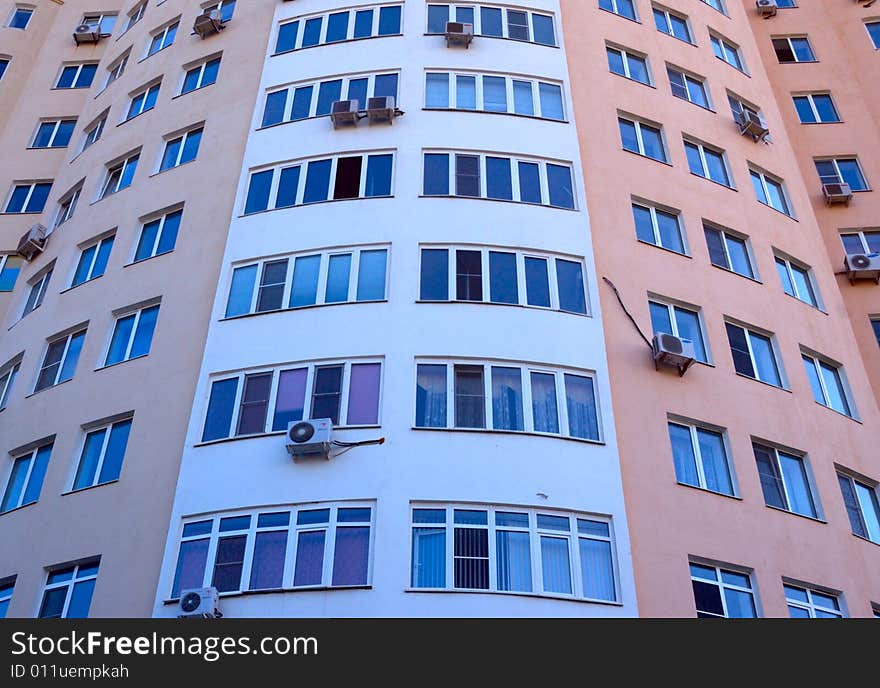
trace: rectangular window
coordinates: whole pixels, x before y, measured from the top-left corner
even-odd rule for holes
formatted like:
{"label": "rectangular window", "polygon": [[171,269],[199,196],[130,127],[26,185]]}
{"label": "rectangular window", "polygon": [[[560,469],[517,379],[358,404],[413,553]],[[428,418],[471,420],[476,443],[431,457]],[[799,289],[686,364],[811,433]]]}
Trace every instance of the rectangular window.
{"label": "rectangular window", "polygon": [[654,5],[652,9],[657,30],[661,32],[689,43],[694,43],[687,17],[662,7]]}
{"label": "rectangular window", "polygon": [[841,121],[838,113],[830,94],[824,93],[810,93],[806,94],[793,96],[793,100],[799,119],[800,123],[835,123]]}
{"label": "rectangular window", "polygon": [[304,363],[292,368],[279,368],[265,372],[225,378],[212,383],[202,441],[209,441],[234,436],[286,431],[288,423],[306,418],[331,418],[335,426],[379,425],[381,376],[381,361],[354,361],[335,364],[319,365]]}
{"label": "rectangular window", "polygon": [[182,209],[165,214],[158,218],[146,222],[143,226],[136,250],[133,262],[137,262],[170,252],[174,250],[182,216]]}
{"label": "rectangular window", "polygon": [[486,590],[569,596],[581,599],[609,601],[617,601],[614,549],[609,520],[578,514],[547,513],[515,507],[458,507],[442,505],[425,505],[412,508],[412,551],[411,586],[416,589]]}
{"label": "rectangular window", "polygon": [[46,444],[25,454],[13,458],[12,465],[0,509],[0,514],[29,504],[36,503],[39,499],[44,479],[52,451],[52,444]]}
{"label": "rectangular window", "polygon": [[785,293],[802,301],[814,307],[819,308],[818,292],[810,267],[798,263],[792,259],[776,254],[775,263]]}
{"label": "rectangular window", "polygon": [[8,613],[8,609],[11,601],[16,580],[15,576],[0,580],[0,619],[5,619]]}
{"label": "rectangular window", "polygon": [[638,240],[647,243],[673,251],[682,255],[686,254],[682,233],[679,213],[662,210],[656,206],[633,202],[632,208],[635,227]]}
{"label": "rectangular window", "polygon": [[692,562],[689,565],[695,604],[698,618],[757,618],[757,612],[753,587],[750,573]]}
{"label": "rectangular window", "polygon": [[14,288],[19,274],[24,261],[22,257],[16,254],[0,254],[0,292],[11,292]]}
{"label": "rectangular window", "polygon": [[206,5],[203,5],[203,10],[219,11],[222,23],[225,23],[231,20],[233,16],[236,4],[236,0],[219,0],[221,1]]}
{"label": "rectangular window", "polygon": [[723,0],[700,0],[705,4],[722,13],[726,15],[727,13],[723,4]]}
{"label": "rectangular window", "polygon": [[166,143],[165,150],[160,163],[159,171],[164,171],[192,161],[196,159],[200,143],[203,133],[203,127],[187,131],[182,135],[169,140]]}
{"label": "rectangular window", "polygon": [[782,388],[782,377],[772,341],[772,335],[761,334],[726,321],[725,324],[736,373]]}
{"label": "rectangular window", "polygon": [[132,422],[130,418],[91,431],[86,434],[72,490],[78,490],[114,481],[119,478]]}
{"label": "rectangular window", "polygon": [[781,212],[786,215],[793,217],[793,213],[787,199],[787,194],[783,182],[768,175],[760,171],[750,168],[750,174],[756,196],[759,202]]}
{"label": "rectangular window", "polygon": [[745,65],[741,55],[739,47],[728,40],[716,35],[710,33],[710,40],[713,50],[714,55],[719,59],[727,63],[742,72],[746,72]]}
{"label": "rectangular window", "polygon": [[5,57],[0,57],[0,79],[1,81],[9,64],[10,60]]}
{"label": "rectangular window", "polygon": [[840,604],[839,595],[835,593],[825,592],[810,588],[783,582],[787,604],[791,618],[841,618],[845,617]]}
{"label": "rectangular window", "polygon": [[33,278],[28,283],[30,287],[27,299],[23,311],[22,318],[37,308],[42,304],[49,283],[54,269],[50,268],[42,272]]}
{"label": "rectangular window", "polygon": [[880,500],[878,500],[878,487],[876,482],[858,478],[838,471],[837,475],[851,527],[854,534],[880,544]]}
{"label": "rectangular window", "polygon": [[671,87],[672,94],[677,97],[688,101],[706,109],[710,109],[711,107],[707,90],[704,78],[685,73],[678,69],[667,65],[667,72]]}
{"label": "rectangular window", "polygon": [[91,13],[83,15],[81,25],[88,25],[103,36],[110,36],[116,21],[118,15],[114,14]]}
{"label": "rectangular window", "polygon": [[177,21],[152,33],[150,43],[147,52],[148,57],[163,49],[172,45],[175,39],[179,24]]}
{"label": "rectangular window", "polygon": [[731,496],[735,495],[725,440],[722,432],[695,425],[669,421],[668,428],[673,456],[676,478],[680,483]]}
{"label": "rectangular window", "polygon": [[9,28],[24,30],[26,30],[34,10],[26,7],[16,6],[13,11],[6,25]]}
{"label": "rectangular window", "polygon": [[636,120],[631,120],[620,116],[618,120],[623,149],[663,162],[668,161],[661,128]]}
{"label": "rectangular window", "polygon": [[126,188],[131,185],[137,166],[139,159],[139,151],[120,162],[108,166],[107,174],[99,198],[102,199]]}
{"label": "rectangular window", "polygon": [[4,213],[41,213],[44,208],[52,186],[52,181],[43,182],[26,182],[14,184],[4,209]]}
{"label": "rectangular window", "polygon": [[82,250],[70,286],[74,287],[103,275],[106,269],[114,241],[116,235],[106,237]]}
{"label": "rectangular window", "polygon": [[634,0],[599,0],[598,4],[601,9],[608,11],[633,21],[637,21],[637,17],[636,13]]}
{"label": "rectangular window", "polygon": [[82,188],[81,183],[73,189],[65,194],[58,202],[58,207],[54,224],[54,228],[56,228],[71,218],[75,210]]}
{"label": "rectangular window", "polygon": [[189,69],[185,73],[180,93],[182,95],[215,83],[218,75],[221,59],[220,57],[216,57]]}
{"label": "rectangular window", "polygon": [[556,45],[554,19],[552,15],[490,5],[477,6],[469,5],[428,4],[427,34],[444,34],[447,21],[454,21],[472,24],[475,35],[498,38],[504,38],[552,46]]}
{"label": "rectangular window", "polygon": [[126,116],[125,121],[137,116],[155,107],[155,106],[161,83],[156,83],[144,89],[132,96]]}
{"label": "rectangular window", "polygon": [[725,155],[723,151],[709,147],[703,144],[685,139],[684,144],[690,172],[695,175],[708,179],[729,188],[733,188],[725,159]]}
{"label": "rectangular window", "polygon": [[840,365],[832,363],[824,359],[802,352],[802,359],[813,393],[816,402],[850,417],[854,416],[849,393],[845,380],[845,376]]}
{"label": "rectangular window", "polygon": [[848,255],[863,253],[880,253],[880,231],[870,231],[866,230],[853,233],[848,232],[840,234],[843,247]]}
{"label": "rectangular window", "polygon": [[807,36],[785,36],[771,39],[773,48],[780,63],[812,62],[817,61]]}
{"label": "rectangular window", "polygon": [[87,618],[99,568],[99,560],[93,560],[79,564],[49,570],[38,618]]}
{"label": "rectangular window", "polygon": [[83,140],[80,152],[84,151],[101,137],[106,121],[107,116],[106,112],[84,130]]}
{"label": "rectangular window", "polygon": [[363,7],[300,18],[280,24],[274,50],[274,54],[331,43],[375,37],[400,35],[402,19],[401,5],[383,5],[385,6]]}
{"label": "rectangular window", "polygon": [[548,370],[501,362],[497,364],[471,363],[418,363],[417,368],[416,415],[415,427],[424,428],[474,428],[510,431],[541,432],[596,441],[600,441],[599,424],[594,379],[591,373],[571,373],[559,370]]}
{"label": "rectangular window", "polygon": [[39,372],[34,392],[40,391],[71,379],[74,375],[78,360],[86,334],[86,329],[49,341]]}
{"label": "rectangular window", "polygon": [[605,47],[610,71],[614,73],[647,85],[651,85],[650,73],[646,56],[632,51],[628,49],[617,48],[609,45]]}
{"label": "rectangular window", "polygon": [[31,145],[32,148],[63,148],[67,147],[76,124],[76,119],[65,119],[61,120],[52,120],[42,121],[39,126]]}
{"label": "rectangular window", "polygon": [[20,370],[20,356],[15,361],[5,364],[0,370],[0,411],[7,407],[13,389]]}
{"label": "rectangular window", "polygon": [[874,48],[880,50],[880,20],[874,20],[865,22],[866,29],[873,44]]}
{"label": "rectangular window", "polygon": [[707,347],[705,343],[699,311],[676,305],[664,303],[654,300],[648,300],[653,332],[671,334],[690,341],[693,343],[697,360],[705,363],[709,362]]}
{"label": "rectangular window", "polygon": [[821,184],[834,184],[843,183],[848,185],[853,192],[870,190],[857,158],[833,158],[829,159],[815,160],[815,165]]}
{"label": "rectangular window", "polygon": [[56,83],[55,88],[61,89],[90,88],[98,67],[98,62],[87,62],[89,63],[68,64],[63,67]]}
{"label": "rectangular window", "polygon": [[[460,109],[525,115],[560,121],[564,119],[562,88],[559,84],[532,79],[474,74],[427,72],[426,77],[426,108]],[[479,80],[481,88],[475,88]],[[457,87],[450,88],[453,82]]]}
{"label": "rectangular window", "polygon": [[136,5],[128,14],[128,19],[125,30],[127,31],[143,18],[147,4],[146,0]]}
{"label": "rectangular window", "polygon": [[817,500],[814,496],[808,475],[805,457],[799,456],[754,442],[753,449],[766,505],[817,519]]}
{"label": "rectangular window", "polygon": [[710,262],[714,265],[754,280],[755,275],[747,238],[733,233],[728,230],[723,230],[704,223],[704,232],[709,252]]}
{"label": "rectangular window", "polygon": [[106,366],[148,355],[156,325],[159,311],[159,304],[117,317],[104,364]]}

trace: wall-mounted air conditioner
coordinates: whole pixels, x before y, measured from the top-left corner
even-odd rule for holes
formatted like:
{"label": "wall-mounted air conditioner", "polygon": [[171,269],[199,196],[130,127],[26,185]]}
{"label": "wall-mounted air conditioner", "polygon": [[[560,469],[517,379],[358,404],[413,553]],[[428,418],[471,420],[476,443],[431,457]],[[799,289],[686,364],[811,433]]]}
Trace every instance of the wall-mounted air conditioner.
{"label": "wall-mounted air conditioner", "polygon": [[20,238],[17,249],[18,254],[30,261],[45,249],[48,231],[44,225],[40,224],[35,224]]}
{"label": "wall-mounted air conditioner", "polygon": [[208,588],[188,589],[181,591],[178,607],[178,618],[221,618],[222,614],[219,609],[219,596],[216,587],[206,587]]}
{"label": "wall-mounted air conditioner", "polygon": [[469,23],[455,22],[446,22],[445,36],[447,47],[454,45],[462,45],[468,49],[474,37],[473,25]]}
{"label": "wall-mounted air conditioner", "polygon": [[694,344],[691,340],[666,333],[659,332],[654,334],[652,345],[655,368],[659,368],[660,364],[677,368],[681,377],[696,360]]}
{"label": "wall-mounted air conditioner", "polygon": [[331,446],[332,428],[332,420],[328,418],[289,422],[286,439],[286,448],[295,461],[302,459],[320,459],[329,460],[329,454]]}
{"label": "wall-mounted air conditioner", "polygon": [[849,184],[843,183],[827,183],[823,185],[823,194],[828,205],[839,204],[848,205],[853,195]]}

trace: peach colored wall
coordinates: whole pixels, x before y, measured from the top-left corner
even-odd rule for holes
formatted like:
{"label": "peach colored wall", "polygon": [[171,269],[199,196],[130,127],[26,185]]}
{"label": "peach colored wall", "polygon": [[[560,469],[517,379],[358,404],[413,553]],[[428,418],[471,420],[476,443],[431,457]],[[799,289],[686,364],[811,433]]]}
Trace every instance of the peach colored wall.
{"label": "peach colored wall", "polygon": [[[697,47],[656,31],[648,0],[637,0],[640,24],[599,9],[595,1],[563,0],[563,17],[598,272],[614,281],[642,329],[650,334],[648,291],[701,307],[713,365],[696,364],[682,379],[673,372],[655,372],[649,351],[604,283],[600,288],[640,611],[645,616],[694,616],[695,610],[688,570],[688,555],[753,569],[763,615],[787,616],[781,576],[841,590],[853,616],[871,615],[870,601],[880,599],[880,547],[852,536],[834,470],[834,462],[880,479],[876,453],[880,417],[812,208],[811,189],[806,188],[743,6],[729,2],[730,18],[701,3],[670,0],[663,5],[689,15]],[[726,428],[739,499],[677,485],[667,429],[667,413]],[[765,507],[751,445],[752,436],[807,452],[827,523]],[[725,315],[775,333],[791,391],[776,388],[735,374],[724,326]],[[800,358],[802,344],[844,364],[862,422],[857,422],[815,403]],[[690,256],[685,257],[636,241],[630,204],[631,194],[681,210]],[[761,282],[753,281],[710,265],[702,227],[703,218],[750,236]],[[671,166],[623,151],[617,123],[618,109],[663,123]],[[774,264],[773,247],[813,266],[827,314],[783,294]],[[682,141],[682,131],[725,150],[737,191],[728,189],[689,173]],[[655,87],[648,87],[608,72],[605,40],[649,54]],[[785,179],[797,221],[758,203],[752,187],[747,160]],[[741,137],[730,113],[725,88],[761,107],[774,138],[770,146]],[[705,110],[671,95],[665,61],[706,77],[715,112]],[[740,45],[751,77],[744,75],[712,55],[708,26]]]}
{"label": "peach colored wall", "polygon": [[[84,177],[85,185],[74,216],[51,234],[46,251],[23,269],[0,335],[0,362],[25,351],[20,374],[7,408],[0,413],[0,479],[5,487],[13,448],[55,434],[55,443],[39,502],[0,516],[0,578],[17,574],[9,616],[36,615],[47,567],[100,554],[102,563],[90,611],[92,616],[149,616],[152,606],[186,428],[247,135],[258,87],[274,5],[270,2],[241,2],[226,30],[203,41],[190,33],[199,5],[181,0],[150,1],[143,19],[123,35],[124,21],[97,48],[75,47],[70,33],[93,2],[74,0],[61,7],[28,78],[28,97],[18,99],[0,144],[0,157],[17,162],[1,170],[4,192],[11,178],[30,175],[54,177],[55,184],[42,217],[0,217],[0,248],[14,248],[20,234],[35,221],[49,222],[55,217],[57,198]],[[119,482],[68,494],[83,441],[82,424],[130,410],[135,415]],[[148,356],[100,370],[113,327],[113,310],[161,296],[158,321]],[[31,395],[48,336],[87,320],[89,329],[73,380]],[[130,266],[144,215],[181,202],[185,205],[175,251]],[[81,243],[114,227],[118,230],[104,276],[68,291]],[[52,152],[25,150],[38,117],[50,114],[76,114],[80,118],[69,149]],[[201,121],[206,125],[196,161],[155,175],[166,134]],[[48,91],[62,61],[94,52],[103,56],[92,88],[85,92]],[[132,186],[96,202],[106,163],[138,146],[144,147]],[[186,63],[223,51],[217,83],[177,98]],[[29,278],[54,259],[56,268],[43,305],[19,321]],[[156,108],[120,125],[133,91],[160,74],[164,77]],[[142,61],[151,30],[182,14],[175,44]],[[108,106],[111,110],[101,139],[76,157],[83,128]],[[107,65],[131,45],[133,53],[123,76],[100,94]],[[117,7],[126,12],[134,3],[124,2]]]}

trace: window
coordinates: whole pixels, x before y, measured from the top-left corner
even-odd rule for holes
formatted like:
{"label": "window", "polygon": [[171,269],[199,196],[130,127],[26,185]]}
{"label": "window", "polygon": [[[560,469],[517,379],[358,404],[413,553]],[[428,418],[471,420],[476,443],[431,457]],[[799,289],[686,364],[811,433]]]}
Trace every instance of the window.
{"label": "window", "polygon": [[587,315],[587,306],[583,260],[530,252],[488,248],[474,248],[433,247],[421,249],[420,285],[419,299],[425,301],[464,301],[519,305],[546,308]]}
{"label": "window", "polygon": [[251,173],[244,209],[245,215],[270,209],[276,209],[324,201],[391,196],[394,152],[376,152],[296,161],[283,166]]}
{"label": "window", "polygon": [[143,18],[147,4],[146,0],[137,4],[128,14],[128,19],[125,30],[127,31]]}
{"label": "window", "polygon": [[416,407],[415,426],[419,428],[486,429],[544,433],[600,442],[599,422],[593,374],[585,371],[569,371],[504,362],[484,363],[420,362],[417,366]]}
{"label": "window", "polygon": [[727,14],[722,0],[700,0],[705,4],[711,7],[721,13],[726,15]]}
{"label": "window", "polygon": [[107,265],[114,241],[115,234],[104,238],[83,248],[70,286],[74,287],[103,275]]}
{"label": "window", "polygon": [[880,318],[872,317],[870,320],[873,331],[879,347],[880,345]]}
{"label": "window", "polygon": [[40,272],[28,282],[30,287],[28,295],[23,311],[22,318],[40,306],[44,298],[53,271],[51,266],[50,268]]}
{"label": "window", "polygon": [[307,418],[330,418],[334,426],[374,426],[379,424],[380,389],[381,385],[381,360],[356,360],[336,363],[304,363],[257,372],[241,373],[212,382],[205,424],[202,437],[203,442],[230,437],[285,431],[289,423]]}
{"label": "window", "polygon": [[703,226],[711,264],[736,273],[754,280],[755,275],[747,238],[735,234],[729,230],[725,230],[708,225],[704,222]]}
{"label": "window", "polygon": [[127,61],[130,54],[130,49],[111,63],[107,68],[107,74],[103,88],[104,90],[115,81],[122,76],[127,65]]}
{"label": "window", "polygon": [[156,83],[141,90],[132,96],[128,110],[124,121],[129,120],[155,107],[161,83]]}
{"label": "window", "polygon": [[291,256],[238,266],[233,269],[231,285],[224,317],[335,303],[379,301],[385,300],[388,262],[388,247],[357,247],[346,249],[338,249],[324,253],[295,254]]}
{"label": "window", "polygon": [[0,509],[2,513],[37,502],[40,496],[43,482],[52,450],[52,444],[46,444],[14,458]]}
{"label": "window", "polygon": [[777,57],[780,63],[811,62],[816,61],[812,48],[806,36],[800,37],[792,36],[794,37],[784,37],[772,38],[772,44]]}
{"label": "window", "polygon": [[5,619],[7,615],[13,592],[16,580],[15,576],[0,580],[0,619]]}
{"label": "window", "polygon": [[218,73],[221,60],[219,56],[194,66],[186,71],[180,93],[181,95],[215,83]]}
{"label": "window", "polygon": [[727,63],[742,72],[746,72],[745,65],[739,47],[728,40],[717,35],[710,33],[710,41],[712,45],[714,55],[719,59]]}
{"label": "window", "polygon": [[117,18],[117,14],[88,13],[84,15],[80,24],[88,25],[98,32],[102,35],[107,36],[111,35]]}
{"label": "window", "polygon": [[399,74],[395,72],[375,74],[358,74],[311,83],[299,83],[269,92],[266,98],[261,126],[269,126],[283,122],[330,115],[333,101],[346,99],[358,100],[360,110],[366,110],[369,97],[392,96],[397,103]]}
{"label": "window", "polygon": [[363,7],[304,17],[280,24],[275,46],[275,54],[348,40],[357,40],[375,37],[401,35],[402,5],[383,5],[385,6]]}
{"label": "window", "polygon": [[880,21],[871,21],[864,23],[868,32],[875,49],[880,49]]}
{"label": "window", "polygon": [[784,583],[784,590],[789,611],[791,618],[841,618],[845,617],[840,605],[839,596],[835,593],[820,592],[810,588]]}
{"label": "window", "polygon": [[164,171],[195,160],[197,155],[204,128],[200,127],[187,131],[182,135],[169,140],[166,143],[165,150],[161,159],[159,171]]}
{"label": "window", "polygon": [[777,4],[778,8],[793,8],[797,7],[796,0],[777,0]]}
{"label": "window", "polygon": [[57,82],[55,88],[62,89],[85,88],[90,88],[95,75],[97,71],[98,62],[90,62],[88,63],[70,64],[63,66]]}
{"label": "window", "polygon": [[14,185],[4,210],[5,213],[42,213],[52,185],[51,181],[44,182],[21,182]]}
{"label": "window", "polygon": [[211,585],[221,593],[236,593],[247,590],[267,590],[311,588],[335,588],[370,585],[369,577],[374,509],[371,502],[345,502],[339,504],[313,503],[306,506],[272,507],[267,511],[231,515],[221,514],[198,521],[184,522],[171,596],[177,598],[183,590]]}
{"label": "window", "polygon": [[787,199],[787,195],[782,181],[754,168],[750,168],[750,175],[757,200],[761,203],[770,207],[790,217],[794,216]]}
{"label": "window", "polygon": [[225,23],[231,20],[235,11],[236,0],[219,0],[219,2],[210,3],[202,5],[203,11],[211,11],[216,10],[220,12],[221,21]]}
{"label": "window", "polygon": [[770,335],[760,334],[744,327],[729,322],[725,323],[736,373],[779,387],[783,387],[782,377],[773,343]]}
{"label": "window", "polygon": [[841,240],[845,251],[848,255],[868,253],[880,253],[880,230],[863,230],[856,232],[847,232],[841,234]]}
{"label": "window", "polygon": [[602,9],[637,22],[634,0],[599,0],[599,7]]}
{"label": "window", "polygon": [[107,176],[104,182],[99,198],[102,199],[130,186],[132,182],[137,166],[139,158],[139,151],[120,162],[108,166]]}
{"label": "window", "polygon": [[85,150],[98,140],[99,140],[103,132],[107,117],[107,113],[105,112],[84,130],[83,141],[81,149],[81,152]]}
{"label": "window", "polygon": [[838,479],[853,534],[880,544],[880,503],[878,499],[877,482],[857,478],[845,473],[838,471]]}
{"label": "window", "polygon": [[0,369],[0,410],[3,410],[8,404],[9,399],[16,380],[20,370],[21,357],[17,357],[14,361],[9,362]]}
{"label": "window", "polygon": [[157,218],[149,220],[144,223],[135,253],[134,262],[145,260],[172,251],[175,246],[182,216],[182,208],[165,214]]}
{"label": "window", "polygon": [[92,560],[76,565],[56,568],[49,571],[38,618],[88,618],[89,609],[98,573],[99,565],[99,560]]}
{"label": "window", "polygon": [[661,32],[689,43],[694,43],[693,37],[686,17],[662,7],[654,5],[652,9],[657,30]]}
{"label": "window", "polygon": [[766,122],[759,107],[749,103],[740,97],[728,91],[728,100],[734,120],[739,124],[743,119],[744,115],[751,115],[758,118],[766,128]]}
{"label": "window", "polygon": [[830,94],[824,93],[809,93],[811,94],[797,95],[793,96],[793,101],[801,123],[830,123],[841,122],[840,118]]}
{"label": "window", "polygon": [[635,227],[638,240],[682,254],[686,255],[678,211],[663,210],[655,206],[637,202],[633,202],[632,207]]}
{"label": "window", "polygon": [[606,46],[607,57],[610,71],[614,73],[647,85],[651,85],[651,79],[646,57],[627,49],[618,48],[610,46]]}
{"label": "window", "polygon": [[54,228],[56,228],[71,218],[75,210],[82,188],[82,182],[75,187],[75,188],[68,192],[59,200],[57,213]]}
{"label": "window", "polygon": [[691,424],[674,421],[669,421],[668,427],[677,482],[730,496],[735,494],[724,436],[722,432]]}
{"label": "window", "polygon": [[560,84],[525,78],[500,76],[476,73],[472,74],[431,72],[426,74],[426,108],[444,108],[525,115],[556,120],[564,120],[562,88]]}
{"label": "window", "polygon": [[663,162],[668,162],[661,129],[659,125],[654,126],[637,120],[631,120],[620,116],[618,119],[623,148],[628,151]]}
{"label": "window", "polygon": [[766,505],[813,518],[818,518],[817,508],[809,478],[805,458],[754,442],[753,449],[763,493]]}
{"label": "window", "polygon": [[832,158],[834,159],[814,160],[821,184],[834,184],[843,183],[848,184],[853,192],[870,190],[857,159],[853,158]]}
{"label": "window", "polygon": [[10,62],[9,58],[4,56],[0,56],[0,81],[2,79],[8,66]]}
{"label": "window", "polygon": [[709,357],[699,312],[685,307],[661,302],[654,300],[649,300],[649,308],[653,332],[671,334],[692,341],[695,349],[696,359],[704,363],[709,363]]}
{"label": "window", "polygon": [[17,254],[0,254],[0,292],[12,292],[24,261],[22,257]]}
{"label": "window", "polygon": [[689,566],[696,610],[698,618],[757,618],[757,613],[754,593],[750,573],[733,570],[712,565],[690,562]]}
{"label": "window", "polygon": [[690,172],[695,175],[700,176],[730,188],[734,188],[729,175],[723,151],[709,147],[701,143],[685,139],[684,144]]}
{"label": "window", "polygon": [[606,518],[574,513],[547,512],[516,507],[460,507],[426,503],[412,508],[412,548],[411,587],[417,589],[478,590],[545,595],[562,595],[582,599],[615,602],[618,598],[610,520]]}
{"label": "window", "polygon": [[470,5],[429,4],[427,34],[444,34],[447,21],[454,21],[473,24],[475,35],[496,38],[504,38],[552,46],[556,45],[553,15],[491,5],[474,6]]}
{"label": "window", "polygon": [[676,68],[667,65],[667,72],[673,95],[677,97],[688,101],[706,109],[711,109],[709,99],[703,78],[684,73]]}
{"label": "window", "polygon": [[158,30],[151,34],[152,38],[148,47],[147,56],[150,56],[163,49],[173,44],[178,27],[178,21],[175,22]]}
{"label": "window", "polygon": [[148,355],[156,325],[160,306],[157,304],[117,317],[104,364],[106,366]]}
{"label": "window", "polygon": [[813,393],[816,402],[853,418],[854,414],[842,366],[806,352],[802,352],[802,359]]}
{"label": "window", "polygon": [[52,120],[42,121],[39,126],[37,132],[31,145],[34,148],[62,148],[67,147],[76,124],[76,119],[65,119],[63,120]]}
{"label": "window", "polygon": [[9,19],[6,26],[10,28],[24,30],[26,29],[33,14],[34,10],[26,7],[16,6]]}
{"label": "window", "polygon": [[87,330],[83,329],[72,333],[50,340],[47,347],[39,372],[34,392],[38,392],[42,390],[70,380],[74,375]]}
{"label": "window", "polygon": [[120,473],[132,422],[131,417],[90,431],[86,434],[72,489],[78,490],[118,480]]}
{"label": "window", "polygon": [[811,268],[783,255],[776,253],[775,260],[777,270],[785,293],[806,303],[816,308],[820,307],[817,288],[813,277]]}

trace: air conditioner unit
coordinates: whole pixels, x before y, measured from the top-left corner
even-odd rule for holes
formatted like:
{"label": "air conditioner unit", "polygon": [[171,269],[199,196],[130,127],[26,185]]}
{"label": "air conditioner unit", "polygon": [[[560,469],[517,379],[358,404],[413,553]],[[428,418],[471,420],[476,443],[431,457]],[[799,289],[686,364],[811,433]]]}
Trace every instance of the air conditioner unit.
{"label": "air conditioner unit", "polygon": [[766,19],[775,16],[778,10],[778,5],[776,0],[757,0],[756,3],[757,9],[759,14]]}
{"label": "air conditioner unit", "polygon": [[696,359],[695,349],[692,340],[665,333],[658,332],[654,334],[652,345],[655,368],[659,368],[660,364],[676,367],[681,377],[686,371]]}
{"label": "air conditioner unit", "polygon": [[205,10],[202,14],[197,16],[193,25],[193,32],[204,39],[220,31],[225,27],[221,18],[221,14],[219,10]]}
{"label": "air conditioner unit", "polygon": [[297,421],[289,423],[287,431],[287,450],[294,460],[314,458],[328,460],[331,446],[332,420],[328,418]]}
{"label": "air conditioner unit", "polygon": [[181,591],[178,608],[178,618],[221,618],[222,614],[219,609],[219,598],[217,589],[213,587],[189,589]]}
{"label": "air conditioner unit", "polygon": [[849,184],[843,183],[825,183],[823,186],[823,194],[828,205],[839,204],[843,204],[848,205],[853,195]]}
{"label": "air conditioner unit", "polygon": [[847,254],[845,258],[845,269],[848,277],[852,283],[859,279],[873,279],[875,282],[880,283],[880,254],[876,253],[868,254]]}
{"label": "air conditioner unit", "polygon": [[388,121],[390,124],[397,113],[395,107],[395,99],[391,96],[383,96],[381,97],[374,97],[368,98],[367,105],[367,116],[370,122],[375,122]]}
{"label": "air conditioner unit", "polygon": [[43,224],[36,224],[29,229],[21,238],[18,244],[17,253],[29,261],[44,250],[46,243],[48,230]]}
{"label": "air conditioner unit", "polygon": [[359,100],[340,100],[332,103],[330,117],[335,129],[342,125],[356,125],[359,119]]}
{"label": "air conditioner unit", "polygon": [[447,22],[446,25],[445,35],[447,47],[454,45],[464,45],[467,49],[474,38],[473,25],[469,23],[455,22]]}
{"label": "air conditioner unit", "polygon": [[770,133],[766,123],[762,117],[758,114],[746,109],[741,109],[737,115],[737,122],[739,125],[741,134],[751,136],[756,142],[764,139]]}
{"label": "air conditioner unit", "polygon": [[100,31],[100,26],[85,23],[76,27],[73,33],[74,40],[78,45],[84,43],[98,43],[103,36]]}

